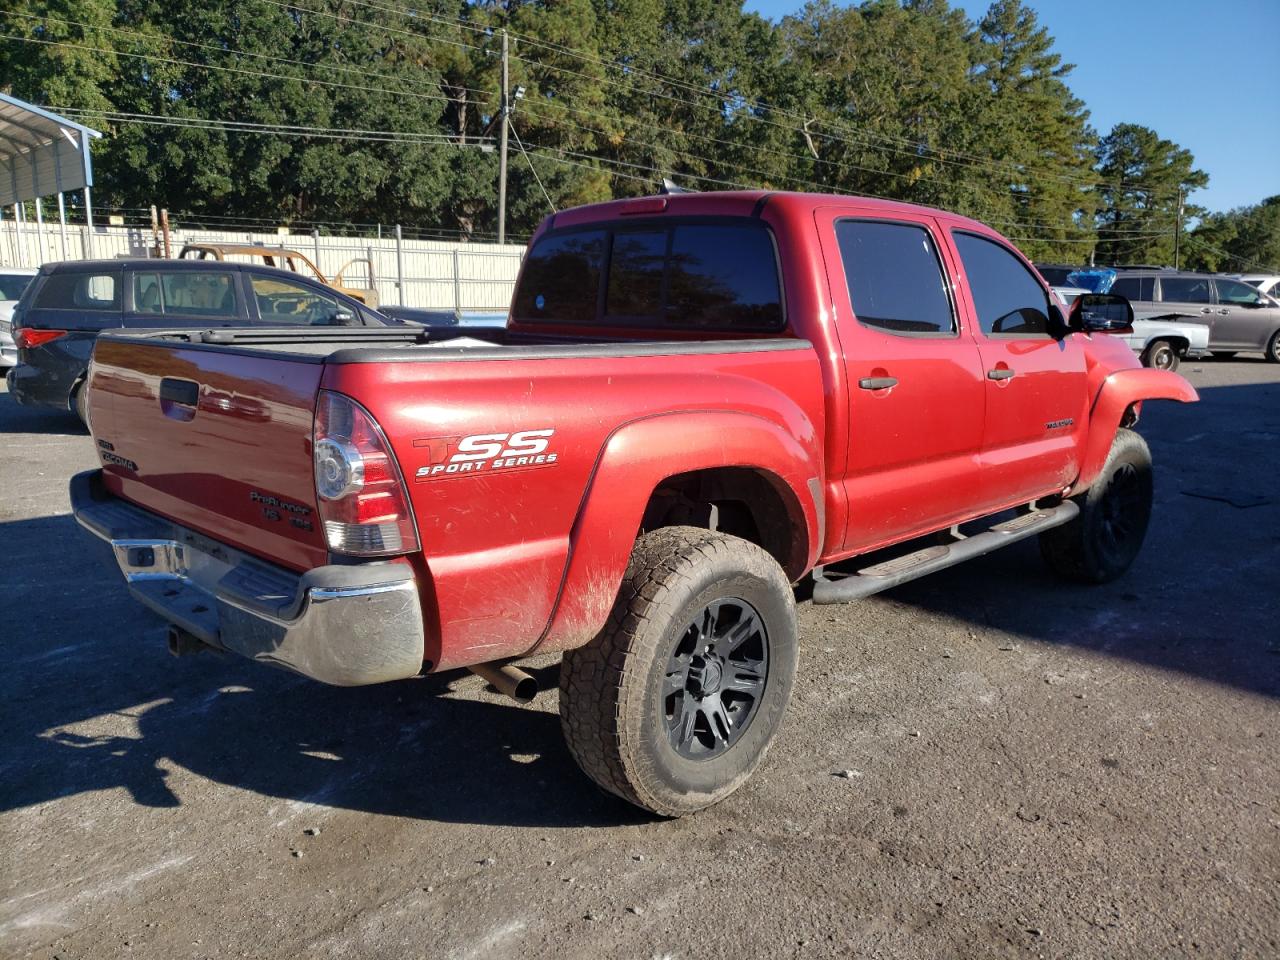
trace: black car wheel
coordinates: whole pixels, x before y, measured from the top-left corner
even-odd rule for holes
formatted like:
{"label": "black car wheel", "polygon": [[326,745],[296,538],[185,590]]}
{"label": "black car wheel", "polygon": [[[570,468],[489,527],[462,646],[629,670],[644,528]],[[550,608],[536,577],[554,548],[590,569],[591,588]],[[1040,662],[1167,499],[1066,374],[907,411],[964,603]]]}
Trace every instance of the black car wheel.
{"label": "black car wheel", "polygon": [[777,732],[792,689],[797,661],[797,633],[793,590],[778,563],[761,548],[745,540],[697,528],[671,527],[644,534],[637,542],[607,626],[587,645],[566,653],[561,671],[560,714],[568,748],[583,770],[602,788],[640,807],[665,816],[679,816],[718,803],[744,783],[764,757]]}
{"label": "black car wheel", "polygon": [[1106,583],[1122,575],[1137,557],[1148,527],[1153,499],[1152,464],[1149,450],[1141,435],[1127,429],[1119,429],[1103,469],[1088,490],[1074,499],[1081,509],[1079,515],[1069,523],[1040,534],[1041,553],[1051,569],[1067,579],[1090,583]]}

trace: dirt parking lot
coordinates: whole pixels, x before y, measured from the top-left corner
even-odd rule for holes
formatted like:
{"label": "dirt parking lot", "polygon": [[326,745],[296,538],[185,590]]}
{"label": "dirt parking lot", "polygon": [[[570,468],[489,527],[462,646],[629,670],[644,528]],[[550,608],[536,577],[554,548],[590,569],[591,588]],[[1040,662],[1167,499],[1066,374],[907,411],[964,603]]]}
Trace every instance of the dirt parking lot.
{"label": "dirt parking lot", "polygon": [[[69,417],[25,411],[0,394],[0,636],[0,955],[7,957],[478,957],[1277,957],[1280,949],[1280,366],[1247,359],[1184,365],[1204,401],[1196,406],[1149,405],[1140,427],[1152,444],[1158,477],[1154,526],[1135,569],[1113,586],[1065,587],[1044,571],[1032,542],[850,607],[801,607],[802,664],[788,721],[761,774],[721,806],[679,822],[654,821],[595,791],[561,745],[554,691],[523,708],[487,693],[478,677],[458,673],[376,688],[341,690],[213,654],[175,660],[166,653],[159,623],[136,604],[68,514],[67,477],[96,464],[91,442]],[[553,691],[557,664],[540,662],[540,679]]]}

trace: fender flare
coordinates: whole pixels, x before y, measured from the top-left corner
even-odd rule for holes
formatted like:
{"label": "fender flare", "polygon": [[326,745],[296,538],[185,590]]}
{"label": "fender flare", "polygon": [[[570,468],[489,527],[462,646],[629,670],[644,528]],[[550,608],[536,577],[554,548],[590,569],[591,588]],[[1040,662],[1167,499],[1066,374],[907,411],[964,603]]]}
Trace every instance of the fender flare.
{"label": "fender flare", "polygon": [[1145,400],[1166,399],[1187,403],[1197,402],[1199,398],[1197,391],[1185,378],[1171,371],[1142,368],[1132,368],[1114,372],[1104,379],[1091,407],[1089,429],[1079,476],[1067,493],[1073,495],[1086,490],[1100,474],[1126,411],[1132,406]]}
{"label": "fender flare", "polygon": [[[645,508],[654,490],[669,477],[699,470],[733,467],[757,470],[771,480],[794,514],[791,520],[803,542],[803,569],[812,567],[821,545],[823,504],[814,500],[814,492],[821,494],[823,469],[815,438],[809,447],[777,423],[753,413],[712,410],[656,414],[621,425],[608,437],[598,457],[571,530],[569,557],[549,624],[529,654],[571,649],[587,642],[604,626],[615,599],[638,533]],[[789,572],[798,577],[804,570]]]}

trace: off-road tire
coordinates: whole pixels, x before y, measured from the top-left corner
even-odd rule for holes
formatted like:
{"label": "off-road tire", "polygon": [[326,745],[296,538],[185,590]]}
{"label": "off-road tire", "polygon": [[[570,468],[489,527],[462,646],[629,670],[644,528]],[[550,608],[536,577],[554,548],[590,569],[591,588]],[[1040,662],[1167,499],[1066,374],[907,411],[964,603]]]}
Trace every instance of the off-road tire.
{"label": "off-road tire", "polygon": [[[1074,498],[1080,509],[1079,515],[1067,524],[1045,532],[1039,538],[1041,553],[1049,567],[1064,578],[1079,582],[1099,584],[1114,580],[1127,570],[1139,552],[1149,523],[1153,494],[1151,455],[1145,440],[1134,431],[1121,428],[1117,432],[1107,459],[1100,473],[1088,490]],[[1123,530],[1123,536],[1114,536],[1117,530]]]}
{"label": "off-road tire", "polygon": [[[760,547],[736,537],[692,527],[667,527],[642,535],[636,543],[607,625],[589,644],[565,654],[561,671],[559,707],[563,734],[570,751],[584,772],[603,789],[653,813],[674,818],[716,804],[743,784],[763,759],[778,729],[794,683],[798,642],[793,590],[779,564]],[[729,597],[749,603],[763,625],[767,646],[767,673],[756,706],[723,753],[698,761],[681,755],[668,732],[663,685],[672,657],[694,619],[710,604]]]}
{"label": "off-road tire", "polygon": [[1267,344],[1265,351],[1265,357],[1268,362],[1275,363],[1280,363],[1280,330],[1276,330],[1272,335]]}
{"label": "off-road tire", "polygon": [[1179,357],[1176,350],[1169,341],[1161,339],[1154,341],[1148,345],[1142,356],[1142,362],[1145,367],[1175,371],[1179,364]]}

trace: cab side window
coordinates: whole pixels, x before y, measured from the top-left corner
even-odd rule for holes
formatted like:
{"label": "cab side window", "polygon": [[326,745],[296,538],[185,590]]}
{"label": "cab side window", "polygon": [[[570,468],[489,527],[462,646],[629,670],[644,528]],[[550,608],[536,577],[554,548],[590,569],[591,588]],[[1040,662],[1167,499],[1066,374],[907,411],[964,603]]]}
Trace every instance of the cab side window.
{"label": "cab side window", "polygon": [[918,225],[881,221],[841,220],[834,225],[854,315],[859,324],[901,336],[954,335],[956,325],[937,252],[928,230]]}
{"label": "cab side window", "polygon": [[954,236],[983,333],[994,337],[1017,336],[1049,336],[1049,300],[1045,289],[1018,257],[1002,245],[987,238],[957,231]]}

